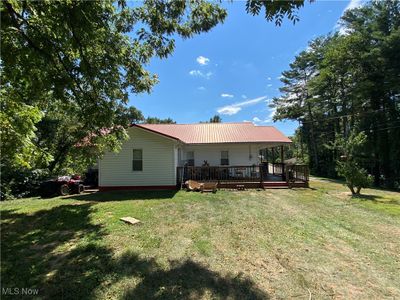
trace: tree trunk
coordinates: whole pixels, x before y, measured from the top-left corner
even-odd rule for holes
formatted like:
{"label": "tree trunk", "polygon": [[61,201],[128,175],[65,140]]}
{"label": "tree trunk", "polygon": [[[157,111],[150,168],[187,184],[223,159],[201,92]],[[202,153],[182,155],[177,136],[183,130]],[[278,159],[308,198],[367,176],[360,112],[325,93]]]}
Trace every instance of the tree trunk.
{"label": "tree trunk", "polygon": [[61,164],[64,162],[69,151],[71,146],[70,144],[66,144],[61,147],[60,148],[57,154],[54,159],[49,165],[48,169],[52,174],[55,169],[56,169],[56,166]]}
{"label": "tree trunk", "polygon": [[347,185],[348,187],[351,191],[352,195],[355,195],[356,193],[354,189],[354,186],[350,184]]}
{"label": "tree trunk", "polygon": [[311,134],[311,139],[312,147],[314,154],[314,159],[315,167],[318,173],[319,173],[319,162],[317,148],[315,139],[314,126],[314,121],[311,110],[311,106],[310,103],[307,103],[308,110],[308,114],[309,112],[311,123],[310,121],[311,127],[310,126]]}

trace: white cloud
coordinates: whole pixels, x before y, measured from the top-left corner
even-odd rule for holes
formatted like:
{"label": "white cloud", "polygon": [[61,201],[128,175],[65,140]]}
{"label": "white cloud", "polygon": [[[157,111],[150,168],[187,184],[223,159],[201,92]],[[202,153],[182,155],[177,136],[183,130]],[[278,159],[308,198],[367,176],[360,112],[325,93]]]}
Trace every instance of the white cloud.
{"label": "white cloud", "polygon": [[234,96],[234,95],[226,93],[222,93],[221,96],[221,97],[226,98],[233,98]]}
{"label": "white cloud", "polygon": [[206,57],[202,56],[198,56],[200,57],[196,57],[198,58],[196,59],[199,64],[203,66],[208,64],[210,61],[210,59]]}
{"label": "white cloud", "polygon": [[196,89],[204,91],[205,90],[207,89],[203,86],[200,86]]}
{"label": "white cloud", "polygon": [[243,99],[247,99],[247,96],[246,95],[242,95],[241,96]]}
{"label": "white cloud", "polygon": [[207,80],[208,79],[214,74],[211,72],[206,72],[208,73],[204,74],[204,76]]}
{"label": "white cloud", "polygon": [[202,75],[202,72],[198,70],[192,70],[188,72],[190,73],[189,74],[192,76],[200,76],[201,73]]}
{"label": "white cloud", "polygon": [[217,110],[218,113],[224,115],[233,115],[237,113],[241,110],[241,107],[235,106],[231,105],[233,106],[228,106],[222,107]]}
{"label": "white cloud", "polygon": [[353,9],[359,7],[363,5],[362,0],[350,0],[349,4],[346,7],[343,12],[344,13],[345,11]]}
{"label": "white cloud", "polygon": [[267,123],[273,122],[273,118],[276,113],[276,107],[273,107],[269,109],[269,114],[267,118],[266,118],[264,122]]}
{"label": "white cloud", "polygon": [[268,112],[267,117],[264,119],[260,119],[260,118],[255,116],[255,117],[252,118],[252,122],[257,125],[260,125],[273,122],[273,117],[275,116],[276,112],[276,107],[270,107],[269,105],[272,101],[272,99],[268,99],[265,101],[267,104],[265,108],[267,109],[265,110],[258,111],[263,113],[266,111]]}
{"label": "white cloud", "polygon": [[269,77],[268,76],[267,80],[271,80],[273,78]]}
{"label": "white cloud", "polygon": [[194,76],[201,77],[206,79],[210,79],[213,74],[214,73],[210,72],[205,73],[199,70],[191,70],[190,72],[189,70],[189,75]]}
{"label": "white cloud", "polygon": [[267,87],[272,87],[272,84],[268,84]]}
{"label": "white cloud", "polygon": [[237,113],[242,110],[242,107],[254,105],[262,101],[266,98],[266,96],[262,96],[254,99],[247,100],[242,102],[234,103],[230,105],[225,106],[217,109],[217,111],[219,114],[226,115],[233,115]]}

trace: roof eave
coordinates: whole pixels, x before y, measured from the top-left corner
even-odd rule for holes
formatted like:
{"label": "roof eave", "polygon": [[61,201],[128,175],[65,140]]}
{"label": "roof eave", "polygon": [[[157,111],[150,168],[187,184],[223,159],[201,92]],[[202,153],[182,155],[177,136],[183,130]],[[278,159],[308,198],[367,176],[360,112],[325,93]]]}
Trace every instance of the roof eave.
{"label": "roof eave", "polygon": [[293,142],[291,141],[239,141],[241,142],[236,141],[234,142],[213,142],[199,143],[183,142],[184,144],[191,145],[201,145],[220,144],[258,144],[273,143],[286,144],[290,144]]}
{"label": "roof eave", "polygon": [[130,127],[136,127],[152,133],[163,136],[167,138],[174,139],[172,140],[183,142],[180,139],[173,136],[162,133],[158,131],[153,130],[139,125],[140,124],[131,124]]}

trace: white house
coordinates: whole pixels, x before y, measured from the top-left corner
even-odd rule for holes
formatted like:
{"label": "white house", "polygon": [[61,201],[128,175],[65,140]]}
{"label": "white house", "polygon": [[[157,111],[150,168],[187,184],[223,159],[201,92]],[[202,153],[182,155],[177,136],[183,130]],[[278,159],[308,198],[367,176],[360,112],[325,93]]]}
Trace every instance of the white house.
{"label": "white house", "polygon": [[99,186],[100,190],[121,189],[175,189],[180,179],[202,179],[206,180],[219,179],[234,180],[236,179],[258,181],[262,180],[259,154],[261,149],[281,146],[281,150],[292,141],[275,128],[271,126],[256,126],[248,121],[243,123],[211,123],[189,124],[135,124],[128,129],[129,139],[123,142],[121,150],[117,153],[111,152],[105,154],[99,162]]}

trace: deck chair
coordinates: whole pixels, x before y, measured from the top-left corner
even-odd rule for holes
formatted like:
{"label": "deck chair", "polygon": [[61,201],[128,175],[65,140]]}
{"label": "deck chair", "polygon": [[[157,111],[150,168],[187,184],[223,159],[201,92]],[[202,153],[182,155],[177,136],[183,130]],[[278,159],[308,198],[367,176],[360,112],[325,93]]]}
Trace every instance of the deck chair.
{"label": "deck chair", "polygon": [[186,186],[189,191],[200,191],[202,184],[199,183],[199,182],[192,180],[187,180],[185,183]]}

